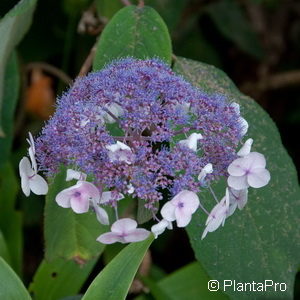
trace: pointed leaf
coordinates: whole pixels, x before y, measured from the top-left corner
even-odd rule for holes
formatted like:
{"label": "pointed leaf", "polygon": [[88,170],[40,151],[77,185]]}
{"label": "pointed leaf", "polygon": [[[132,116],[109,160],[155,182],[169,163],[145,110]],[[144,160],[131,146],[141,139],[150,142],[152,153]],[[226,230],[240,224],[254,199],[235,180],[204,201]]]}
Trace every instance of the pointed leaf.
{"label": "pointed leaf", "polygon": [[92,300],[96,299],[115,300],[120,300],[125,299],[131,284],[142,260],[146,252],[153,240],[153,234],[147,240],[140,242],[130,244],[125,248],[102,270],[89,287],[82,300]]}
{"label": "pointed leaf", "polygon": [[0,257],[0,299],[11,300],[17,300],[21,299],[23,300],[27,300],[31,299],[31,298],[28,292],[24,286],[20,279],[3,259],[3,258]]}
{"label": "pointed leaf", "polygon": [[22,265],[23,245],[22,222],[22,216],[20,212],[15,210],[15,203],[18,190],[18,183],[12,167],[9,163],[7,163],[0,168],[0,227],[6,242],[7,247],[11,258],[10,262],[12,267],[17,274],[21,274]]}
{"label": "pointed leaf", "polygon": [[101,234],[109,230],[108,226],[101,225],[97,220],[95,215],[93,212],[89,212],[82,214],[76,214],[69,208],[63,208],[58,205],[55,200],[56,195],[61,191],[75,183],[65,182],[66,175],[66,171],[64,170],[59,172],[50,186],[49,191],[46,197],[45,216],[45,226],[44,228],[46,244],[46,258],[51,261],[58,258],[73,259],[81,263],[99,255],[104,249],[104,245],[96,241],[96,238]]}
{"label": "pointed leaf", "polygon": [[97,46],[93,66],[93,70],[99,70],[106,64],[115,59],[127,57],[141,58],[141,59],[157,57],[169,63],[171,62],[171,54],[172,54],[170,38],[167,27],[157,12],[153,9],[146,6],[142,7],[128,6],[116,13],[109,23],[107,25],[101,35]]}
{"label": "pointed leaf", "polygon": [[21,0],[18,4],[5,15],[0,21],[0,34],[1,38],[0,49],[0,138],[5,136],[6,132],[4,132],[3,127],[2,113],[3,107],[3,102],[4,77],[4,73],[6,65],[11,53],[14,48],[21,40],[27,31],[31,23],[32,16],[34,11],[37,0]]}
{"label": "pointed leaf", "polygon": [[5,133],[5,137],[0,137],[0,147],[1,151],[0,162],[0,168],[7,161],[10,153],[12,144],[13,136],[13,127],[14,115],[18,97],[19,91],[20,79],[16,54],[17,53],[13,52],[8,61],[6,67],[4,76],[3,97],[2,109],[0,108],[1,117],[3,130]]}
{"label": "pointed leaf", "polygon": [[46,300],[59,299],[68,296],[77,294],[88,277],[92,269],[95,265],[97,261],[97,258],[91,260],[83,266],[78,265],[75,261],[67,261],[63,259],[57,259],[51,262],[43,260],[39,267],[29,288],[31,294],[35,300]]}
{"label": "pointed leaf", "polygon": [[[227,76],[221,71],[212,66],[182,58],[177,58],[175,65],[175,70],[184,76],[195,85],[208,92],[224,94],[229,100],[241,103],[241,113],[250,124],[248,136],[254,138],[253,151],[263,152],[267,161],[267,166],[271,174],[271,181],[266,187],[259,189],[250,189],[248,203],[242,211],[238,211],[226,221],[225,226],[210,234],[201,242],[201,235],[204,229],[206,216],[199,211],[195,214],[191,223],[187,229],[191,243],[197,258],[206,270],[211,278],[220,280],[229,279],[239,282],[262,282],[266,279],[279,283],[283,282],[287,284],[287,290],[282,292],[272,289],[265,292],[234,292],[232,288],[225,291],[234,299],[240,299],[252,297],[263,297],[292,299],[295,275],[300,262],[300,229],[297,225],[300,212],[300,194],[296,171],[291,159],[282,145],[278,130],[266,112],[256,103],[251,99],[241,94]],[[208,193],[202,192],[201,197],[204,207],[211,208],[215,204]],[[223,197],[225,192],[225,182],[220,182],[213,187],[218,197]]]}

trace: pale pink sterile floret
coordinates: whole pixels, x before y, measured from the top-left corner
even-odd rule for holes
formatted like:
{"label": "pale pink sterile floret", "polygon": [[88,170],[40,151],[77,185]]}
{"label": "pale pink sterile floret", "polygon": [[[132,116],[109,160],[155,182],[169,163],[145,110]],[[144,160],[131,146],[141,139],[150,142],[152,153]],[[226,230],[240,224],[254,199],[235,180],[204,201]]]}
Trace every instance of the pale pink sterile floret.
{"label": "pale pink sterile floret", "polygon": [[97,241],[102,243],[105,244],[112,244],[116,242],[125,243],[136,242],[141,241],[147,239],[150,234],[150,232],[145,229],[141,228],[137,228],[137,223],[135,220],[128,218],[118,219],[115,223],[112,224],[111,228],[111,232],[108,232],[101,235],[97,238]]}
{"label": "pale pink sterile floret", "polygon": [[222,224],[223,227],[225,222],[227,216],[228,216],[230,200],[229,197],[229,192],[227,187],[225,195],[219,203],[215,205],[215,206],[210,213],[205,223],[206,227],[204,231],[201,239],[205,238],[208,232],[212,232],[219,228]]}
{"label": "pale pink sterile floret", "polygon": [[89,209],[90,201],[95,203],[99,203],[100,195],[98,189],[91,183],[84,181],[78,181],[75,185],[65,189],[59,193],[56,197],[56,201],[58,205],[65,208],[69,208],[71,207],[73,211],[79,214],[87,212]]}
{"label": "pale pink sterile floret", "polygon": [[177,226],[180,227],[184,227],[188,225],[192,218],[192,214],[196,211],[200,204],[199,199],[196,193],[187,190],[183,190],[176,195],[173,199],[165,203],[161,210],[161,214],[165,220],[171,222],[176,220]]}
{"label": "pale pink sterile floret", "polygon": [[236,159],[229,165],[228,170],[229,175],[228,180],[228,185],[233,188],[237,190],[248,188],[250,186],[254,188],[259,188],[267,185],[270,179],[270,175],[269,170],[265,169],[266,163],[265,157],[261,154],[256,152],[252,152],[247,155],[241,158]]}
{"label": "pale pink sterile floret", "polygon": [[247,202],[248,198],[248,189],[238,190],[234,190],[236,189],[229,188],[229,196],[230,204],[229,206],[228,217],[232,215],[235,212],[236,208],[239,208],[239,210],[242,210],[245,206]]}
{"label": "pale pink sterile floret", "polygon": [[27,197],[30,195],[30,191],[37,195],[46,195],[48,191],[48,185],[45,179],[39,175],[37,173],[30,163],[29,159],[27,157],[23,157],[20,162],[19,165],[19,172],[21,179],[21,187],[23,192]]}

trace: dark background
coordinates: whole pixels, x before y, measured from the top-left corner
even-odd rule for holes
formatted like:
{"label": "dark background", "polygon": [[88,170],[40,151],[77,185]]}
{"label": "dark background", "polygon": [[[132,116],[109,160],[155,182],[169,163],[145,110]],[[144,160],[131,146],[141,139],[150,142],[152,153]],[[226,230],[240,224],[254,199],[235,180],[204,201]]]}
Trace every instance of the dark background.
{"label": "dark background", "polygon": [[[153,7],[161,14],[168,26],[172,38],[174,54],[190,58],[211,64],[225,71],[228,75],[243,92],[256,100],[271,116],[279,128],[283,143],[299,171],[300,165],[300,147],[298,143],[300,124],[300,1],[294,0],[173,0],[146,0],[145,4]],[[24,151],[25,143],[19,138],[26,136],[28,131],[38,132],[53,110],[55,95],[59,94],[67,87],[69,80],[75,78],[100,33],[114,11],[122,7],[121,1],[110,0],[111,4],[107,6],[88,0],[67,0],[61,1],[39,0],[32,25],[27,35],[18,48],[18,54],[21,64],[22,86],[19,105],[16,116],[15,147],[16,156]],[[42,218],[43,203],[37,201],[33,197],[20,202],[20,207],[25,211],[25,280],[29,281],[43,255]],[[176,237],[180,250],[185,254],[179,259],[174,256],[171,248],[173,236],[168,234],[163,241],[153,249],[153,260],[168,273],[193,260],[192,250],[187,247],[188,241],[184,231],[178,231]],[[0,18],[18,1],[2,0],[0,4]],[[169,253],[168,259],[160,259],[162,252]],[[53,71],[49,65],[58,68]]]}

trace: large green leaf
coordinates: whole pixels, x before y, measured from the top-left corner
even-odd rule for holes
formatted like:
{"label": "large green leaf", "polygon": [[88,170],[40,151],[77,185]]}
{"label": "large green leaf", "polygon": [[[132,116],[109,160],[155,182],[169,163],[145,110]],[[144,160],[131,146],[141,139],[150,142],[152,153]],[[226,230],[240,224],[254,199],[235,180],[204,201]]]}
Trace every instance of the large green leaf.
{"label": "large green leaf", "polygon": [[92,69],[96,70],[100,69],[106,64],[111,62],[112,60],[129,56],[143,59],[148,58],[157,57],[169,63],[171,62],[171,56],[172,52],[171,47],[171,43],[167,27],[157,12],[153,9],[147,6],[141,7],[131,6],[127,6],[114,15],[114,16],[105,28],[100,37],[97,47]]}
{"label": "large green leaf", "polygon": [[82,300],[92,300],[96,299],[115,300],[120,300],[125,299],[131,284],[142,260],[146,252],[153,240],[153,234],[147,240],[140,242],[132,243],[125,248],[102,270],[89,287]]}
{"label": "large green leaf", "polygon": [[1,151],[0,162],[0,168],[6,162],[9,156],[12,144],[13,136],[13,126],[14,114],[19,92],[20,79],[17,61],[16,54],[13,52],[7,64],[4,77],[3,98],[2,110],[0,109],[2,123],[2,128],[5,133],[5,137],[0,137],[0,147]]}
{"label": "large green leaf", "polygon": [[0,257],[0,299],[7,300],[21,300],[19,299],[26,300],[31,299],[30,295],[29,294],[23,284],[19,278],[4,260]]}
{"label": "large green leaf", "polygon": [[60,299],[60,298],[77,294],[86,280],[95,264],[97,261],[97,259],[93,259],[83,266],[79,265],[73,261],[67,261],[63,259],[57,259],[50,262],[43,260],[39,267],[29,288],[29,292],[30,291],[35,300],[47,300]]}
{"label": "large green leaf", "polygon": [[203,268],[198,262],[194,262],[180,269],[158,282],[158,286],[168,295],[170,299],[175,300],[180,300],[184,299],[195,300],[201,299],[210,300],[225,300],[229,298],[224,294],[219,291],[214,292],[208,291],[208,282],[210,279]]}
{"label": "large green leaf", "polygon": [[57,205],[55,198],[58,193],[74,183],[65,182],[66,174],[63,170],[57,174],[54,180],[49,187],[49,191],[46,197],[45,216],[45,222],[44,231],[46,243],[46,257],[49,261],[59,258],[73,259],[80,263],[97,256],[104,250],[104,245],[96,241],[96,238],[101,234],[108,231],[108,226],[101,225],[97,220],[95,214],[91,212],[80,214],[74,213],[71,209],[63,208]]}
{"label": "large green leaf", "polygon": [[247,53],[259,59],[263,57],[264,53],[261,45],[259,41],[258,37],[248,21],[245,14],[240,7],[236,0],[223,0],[221,1],[212,3],[206,7],[206,11],[212,19],[219,30],[226,38],[232,41],[241,49]]}
{"label": "large green leaf", "polygon": [[0,227],[6,242],[7,247],[10,255],[10,264],[17,274],[21,274],[22,264],[23,237],[22,234],[22,217],[21,213],[15,210],[15,206],[16,198],[18,190],[18,183],[14,171],[12,167],[9,163],[7,163],[0,168]]}
{"label": "large green leaf", "polygon": [[[253,150],[265,154],[267,162],[267,167],[271,173],[271,181],[266,187],[259,189],[250,189],[248,204],[242,211],[238,211],[226,221],[224,228],[220,228],[215,232],[211,233],[201,242],[201,237],[204,227],[206,217],[203,212],[196,213],[187,229],[191,243],[197,258],[202,264],[211,278],[220,280],[222,285],[222,281],[226,279],[244,283],[251,282],[263,282],[268,279],[278,283],[287,283],[287,292],[280,292],[270,288],[267,292],[234,292],[232,287],[225,290],[235,299],[259,297],[265,297],[271,299],[278,297],[292,299],[295,275],[298,269],[300,261],[300,230],[299,226],[300,204],[300,194],[296,171],[292,161],[283,146],[277,128],[266,112],[250,98],[241,94],[227,76],[221,71],[212,66],[182,58],[178,58],[175,63],[175,71],[181,74],[195,85],[208,92],[221,94],[227,96],[229,100],[241,103],[242,114],[250,124],[248,136],[254,139]],[[210,208],[215,204],[207,193],[203,192],[199,195],[205,207]],[[213,186],[219,197],[223,197],[225,190],[225,185],[223,181]]]}
{"label": "large green leaf", "polygon": [[0,137],[3,137],[6,133],[3,128],[3,120],[1,119],[2,115],[3,105],[4,101],[3,97],[4,93],[3,90],[4,86],[4,75],[6,64],[10,56],[12,51],[16,45],[20,42],[24,35],[27,31],[31,23],[32,16],[34,11],[37,0],[21,0],[18,4],[3,17],[0,22],[0,34],[1,38],[0,49]]}

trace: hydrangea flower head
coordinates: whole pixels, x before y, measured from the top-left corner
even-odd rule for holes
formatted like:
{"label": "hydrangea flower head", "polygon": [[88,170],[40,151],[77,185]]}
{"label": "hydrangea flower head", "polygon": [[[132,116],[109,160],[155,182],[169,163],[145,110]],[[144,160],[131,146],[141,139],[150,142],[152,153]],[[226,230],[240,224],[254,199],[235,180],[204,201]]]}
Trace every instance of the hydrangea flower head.
{"label": "hydrangea flower head", "polygon": [[[92,208],[102,224],[108,222],[103,211],[107,205],[113,207],[116,213],[116,222],[118,222],[118,201],[128,196],[132,202],[142,198],[146,208],[159,223],[154,227],[153,232],[159,234],[167,227],[171,228],[170,222],[176,221],[178,228],[187,226],[198,207],[202,207],[197,194],[206,188],[210,188],[211,183],[223,176],[228,177],[228,168],[238,157],[236,150],[248,128],[248,123],[240,114],[239,104],[228,101],[225,97],[219,94],[211,95],[206,94],[173,72],[166,64],[156,59],[141,60],[129,58],[116,61],[99,71],[77,79],[72,87],[59,98],[55,113],[43,129],[35,144],[35,153],[38,164],[48,177],[54,176],[62,163],[70,170],[66,180],[79,180],[75,186],[61,192],[57,197],[57,203],[64,207],[70,207],[76,212],[82,213]],[[133,223],[127,220],[116,224],[112,229],[112,233],[117,234],[123,225],[125,234]],[[158,207],[162,207],[163,222],[157,218]],[[166,193],[171,200],[161,204]],[[116,238],[111,240],[123,242],[129,239]],[[88,183],[85,178],[92,178]],[[256,172],[251,169],[251,174]]]}

